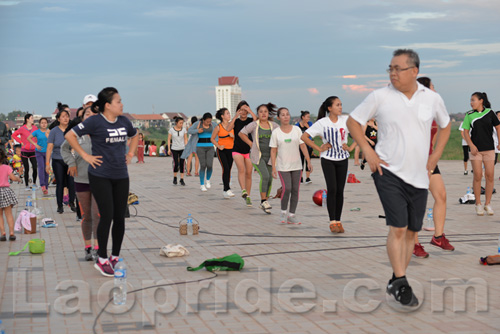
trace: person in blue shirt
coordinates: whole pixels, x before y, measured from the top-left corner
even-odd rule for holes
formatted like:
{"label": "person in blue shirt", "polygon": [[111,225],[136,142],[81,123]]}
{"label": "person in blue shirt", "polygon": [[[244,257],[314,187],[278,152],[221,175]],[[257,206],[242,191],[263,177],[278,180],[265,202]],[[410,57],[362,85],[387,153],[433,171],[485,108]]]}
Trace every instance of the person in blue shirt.
{"label": "person in blue shirt", "polygon": [[[47,127],[48,125],[48,119],[44,117],[39,120],[39,128],[32,133],[28,138],[28,141],[35,146],[36,149],[35,154],[37,162],[38,168],[38,172],[39,182],[44,195],[48,195],[48,184],[49,176],[45,169],[46,163],[46,159],[47,141],[50,131]],[[31,139],[36,137],[37,141],[36,142]]]}
{"label": "person in blue shirt", "polygon": [[[138,133],[131,123],[123,114],[123,106],[121,98],[117,90],[111,86],[103,89],[98,95],[98,99],[92,105],[92,111],[99,114],[85,120],[66,134],[65,138],[74,150],[90,165],[88,173],[90,189],[97,203],[100,215],[100,219],[97,231],[97,237],[99,246],[98,257],[94,266],[102,275],[110,277],[114,276],[114,268],[118,261],[125,230],[125,215],[129,191],[129,178],[127,165],[131,160],[138,145]],[[92,143],[92,155],[85,152],[79,144],[77,136],[89,135]],[[107,253],[107,244],[111,228],[112,239],[112,251],[109,260]],[[127,141],[130,137],[130,148],[127,153]]]}

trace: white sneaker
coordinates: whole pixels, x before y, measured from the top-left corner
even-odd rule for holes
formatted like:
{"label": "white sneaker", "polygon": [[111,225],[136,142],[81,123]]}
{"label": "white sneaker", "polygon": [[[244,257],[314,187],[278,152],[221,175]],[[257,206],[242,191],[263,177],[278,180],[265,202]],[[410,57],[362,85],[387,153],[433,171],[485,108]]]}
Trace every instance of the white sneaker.
{"label": "white sneaker", "polygon": [[494,215],[494,212],[490,205],[486,205],[485,204],[484,209],[489,216]]}
{"label": "white sneaker", "polygon": [[300,225],[301,223],[297,218],[295,215],[289,215],[287,221],[288,224],[291,224]]}
{"label": "white sneaker", "polygon": [[483,216],[484,214],[484,210],[482,206],[483,205],[478,204],[480,205],[476,205],[475,207],[476,213],[478,216]]}
{"label": "white sneaker", "polygon": [[228,192],[229,191],[223,191],[223,195],[224,199],[229,199],[231,197]]}
{"label": "white sneaker", "polygon": [[202,192],[206,192],[207,190],[206,186],[205,185],[201,185],[200,189],[201,189]]}
{"label": "white sneaker", "polygon": [[211,184],[209,180],[207,180],[206,183],[206,188],[209,189],[211,188]]}
{"label": "white sneaker", "polygon": [[271,209],[271,207],[267,201],[265,201],[260,204],[260,208],[267,214],[271,214],[270,207]]}
{"label": "white sneaker", "polygon": [[280,217],[280,223],[286,223],[287,221],[287,212],[281,212]]}
{"label": "white sneaker", "polygon": [[235,194],[229,189],[226,193],[231,197],[235,197]]}

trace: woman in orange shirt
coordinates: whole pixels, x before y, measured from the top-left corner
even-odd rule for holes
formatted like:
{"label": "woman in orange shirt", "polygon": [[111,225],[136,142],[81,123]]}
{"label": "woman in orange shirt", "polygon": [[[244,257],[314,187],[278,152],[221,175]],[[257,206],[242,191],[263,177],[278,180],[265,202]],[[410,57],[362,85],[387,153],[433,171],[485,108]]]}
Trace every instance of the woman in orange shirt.
{"label": "woman in orange shirt", "polygon": [[[223,197],[227,199],[235,196],[230,188],[231,170],[233,162],[232,151],[234,144],[234,123],[238,116],[238,112],[231,121],[231,114],[227,108],[222,108],[216,112],[216,117],[221,123],[215,128],[212,134],[211,141],[217,148],[217,156],[222,168],[222,177],[224,188],[223,193]],[[219,140],[215,140],[217,136]]]}

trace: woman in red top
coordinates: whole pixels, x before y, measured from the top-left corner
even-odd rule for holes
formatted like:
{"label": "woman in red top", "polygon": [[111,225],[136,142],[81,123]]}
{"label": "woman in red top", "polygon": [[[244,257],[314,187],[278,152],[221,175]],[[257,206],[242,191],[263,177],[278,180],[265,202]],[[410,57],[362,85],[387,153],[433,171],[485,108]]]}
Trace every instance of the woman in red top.
{"label": "woman in red top", "polygon": [[144,163],[144,138],[142,133],[139,133],[139,140],[137,150],[137,163]]}
{"label": "woman in red top", "polygon": [[[216,112],[216,118],[220,120],[220,124],[216,127],[212,133],[211,141],[217,148],[217,156],[222,168],[222,178],[224,187],[223,192],[223,197],[227,199],[235,196],[230,188],[231,170],[233,162],[232,151],[234,144],[234,121],[238,118],[239,112],[231,121],[231,114],[227,108],[222,108]],[[214,139],[218,137],[217,141]]]}
{"label": "woman in red top", "polygon": [[[453,251],[454,247],[449,242],[444,233],[444,228],[446,216],[446,189],[438,166],[437,165],[430,176],[429,190],[434,198],[433,215],[434,226],[435,226],[434,234],[430,242],[431,245],[446,251]],[[425,251],[423,246],[419,243],[418,234],[415,234],[415,243],[413,255],[420,258],[426,258],[430,255]],[[438,126],[435,120],[433,121],[431,129],[431,147],[430,145],[429,155],[432,154],[438,131]],[[434,91],[434,86],[428,77],[421,77],[416,80],[426,87]]]}
{"label": "woman in red top", "polygon": [[24,122],[22,126],[12,134],[13,138],[22,145],[21,150],[21,157],[24,168],[24,174],[25,184],[28,190],[29,188],[29,163],[30,161],[33,169],[32,176],[32,181],[34,186],[36,184],[37,174],[37,164],[35,150],[36,147],[27,140],[32,133],[38,129],[34,124],[34,119],[32,114],[26,114],[24,117]]}

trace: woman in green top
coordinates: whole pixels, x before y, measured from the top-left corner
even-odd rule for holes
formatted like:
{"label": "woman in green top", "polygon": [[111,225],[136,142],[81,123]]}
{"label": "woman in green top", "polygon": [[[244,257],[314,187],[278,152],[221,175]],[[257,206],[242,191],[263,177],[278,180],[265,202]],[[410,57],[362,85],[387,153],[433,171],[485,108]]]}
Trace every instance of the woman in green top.
{"label": "woman in green top", "polygon": [[[464,137],[470,149],[470,158],[474,173],[473,186],[476,202],[476,214],[480,216],[484,216],[484,210],[489,215],[495,214],[490,205],[493,191],[494,181],[494,168],[495,150],[493,138],[493,127],[497,128],[497,133],[500,143],[500,122],[491,108],[491,104],[488,100],[486,93],[476,92],[471,95],[470,104],[473,110],[469,111],[466,115],[462,127],[464,130]],[[480,198],[481,190],[482,167],[484,163],[486,184],[485,189],[485,205],[483,209]]]}

